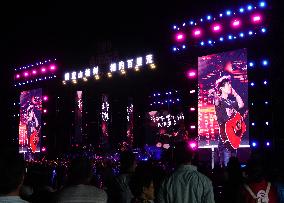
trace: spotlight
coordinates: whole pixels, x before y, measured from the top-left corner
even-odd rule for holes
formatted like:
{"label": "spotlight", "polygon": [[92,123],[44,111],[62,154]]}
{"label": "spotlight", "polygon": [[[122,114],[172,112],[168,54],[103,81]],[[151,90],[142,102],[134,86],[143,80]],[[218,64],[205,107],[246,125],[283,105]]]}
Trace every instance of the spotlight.
{"label": "spotlight", "polygon": [[54,65],[50,65],[50,70],[55,70],[56,68],[56,66]]}
{"label": "spotlight", "polygon": [[220,12],[219,17],[222,17],[224,15],[221,13]]}
{"label": "spotlight", "polygon": [[48,99],[48,96],[44,96],[43,99],[45,101],[49,100]]}
{"label": "spotlight", "polygon": [[231,11],[229,10],[227,10],[226,13],[227,16],[230,16],[231,15]]}
{"label": "spotlight", "polygon": [[211,20],[211,16],[209,14],[207,17],[207,20]]}
{"label": "spotlight", "polygon": [[184,49],[187,47],[184,45],[181,47]]}
{"label": "spotlight", "polygon": [[27,77],[29,76],[28,72],[24,72],[24,76]]}
{"label": "spotlight", "polygon": [[21,77],[20,76],[18,73],[16,76],[17,79]]}
{"label": "spotlight", "polygon": [[232,35],[229,35],[228,38],[230,40],[234,39],[233,38]]}
{"label": "spotlight", "polygon": [[265,8],[264,7],[266,6],[266,2],[263,1],[259,3],[259,7]]}
{"label": "spotlight", "polygon": [[47,113],[47,110],[45,109],[44,108],[43,113]]}
{"label": "spotlight", "polygon": [[254,141],[253,143],[252,141],[252,145],[251,143],[252,147],[257,147],[257,143]]}
{"label": "spotlight", "polygon": [[190,21],[190,25],[193,25],[195,23],[192,21]]}
{"label": "spotlight", "polygon": [[196,71],[194,70],[189,70],[187,73],[187,78],[191,79],[196,77]]}
{"label": "spotlight", "polygon": [[263,102],[267,105],[268,105],[268,101]]}
{"label": "spotlight", "polygon": [[219,38],[220,41],[224,41],[224,38],[222,37]]}
{"label": "spotlight", "polygon": [[175,24],[173,27],[174,31],[177,27]]}
{"label": "spotlight", "polygon": [[202,46],[204,46],[204,42],[203,41],[199,44]]}
{"label": "spotlight", "polygon": [[268,120],[267,122],[266,120],[265,125],[268,126],[269,124]]}
{"label": "spotlight", "polygon": [[212,31],[215,32],[220,32],[221,30],[221,25],[219,24],[214,24],[212,27]]}
{"label": "spotlight", "polygon": [[241,23],[242,22],[238,19],[234,19],[231,24],[233,28],[236,28],[240,27]]}
{"label": "spotlight", "polygon": [[266,80],[262,83],[265,85],[269,84],[268,83]]}
{"label": "spotlight", "polygon": [[251,31],[249,31],[248,34],[251,35],[254,33]]}
{"label": "spotlight", "polygon": [[173,47],[173,51],[176,51],[177,50],[176,47]]}
{"label": "spotlight", "polygon": [[241,13],[245,12],[244,11],[244,8],[240,8],[239,11]]}
{"label": "spotlight", "polygon": [[252,63],[251,61],[249,64],[250,67],[253,67],[254,65],[253,61]]}
{"label": "spotlight", "polygon": [[262,28],[261,31],[263,33],[267,32],[266,31],[266,28]]}
{"label": "spotlight", "polygon": [[253,23],[260,23],[262,21],[262,17],[261,16],[257,14],[258,15],[253,15],[251,19]]}
{"label": "spotlight", "polygon": [[41,68],[41,72],[43,73],[47,71],[46,70],[45,68]]}
{"label": "spotlight", "polygon": [[247,11],[248,9],[249,11],[253,9],[254,8],[250,5],[248,5],[247,7]]}
{"label": "spotlight", "polygon": [[253,126],[255,126],[255,123],[253,122],[250,124]]}
{"label": "spotlight", "polygon": [[239,35],[242,39],[244,37],[244,33],[240,33]]}
{"label": "spotlight", "polygon": [[270,142],[268,140],[266,143],[267,148],[268,147],[270,146]]}
{"label": "spotlight", "polygon": [[252,82],[250,84],[252,87],[256,85],[254,84],[256,83]]}
{"label": "spotlight", "polygon": [[193,141],[189,141],[188,144],[188,145],[192,150],[196,150],[197,148],[197,142]]}
{"label": "spotlight", "polygon": [[181,33],[177,33],[175,39],[177,40],[175,41],[181,42],[185,40],[185,35],[184,34],[180,32]]}
{"label": "spotlight", "polygon": [[262,63],[263,66],[267,66],[268,65],[268,61],[267,60],[263,60]]}
{"label": "spotlight", "polygon": [[202,32],[201,33],[201,29],[198,28],[193,30],[193,34],[196,38],[197,37],[201,36]]}

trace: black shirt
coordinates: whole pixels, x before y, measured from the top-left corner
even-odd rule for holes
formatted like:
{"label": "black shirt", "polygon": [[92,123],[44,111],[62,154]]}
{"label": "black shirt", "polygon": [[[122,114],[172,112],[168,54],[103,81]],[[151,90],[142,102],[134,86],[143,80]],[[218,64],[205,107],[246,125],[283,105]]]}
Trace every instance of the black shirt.
{"label": "black shirt", "polygon": [[216,114],[218,123],[220,125],[224,124],[229,118],[234,115],[234,111],[238,111],[239,109],[238,103],[235,101],[231,101],[233,100],[221,98],[218,105],[215,105]]}

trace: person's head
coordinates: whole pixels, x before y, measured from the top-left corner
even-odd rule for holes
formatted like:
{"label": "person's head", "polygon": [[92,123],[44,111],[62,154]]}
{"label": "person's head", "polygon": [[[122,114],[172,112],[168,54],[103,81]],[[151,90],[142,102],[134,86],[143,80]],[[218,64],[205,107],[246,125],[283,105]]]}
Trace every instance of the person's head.
{"label": "person's head", "polygon": [[135,154],[131,151],[122,151],[120,154],[120,169],[121,173],[128,172],[134,172],[136,167],[136,159]]}
{"label": "person's head", "polygon": [[232,90],[231,81],[231,77],[229,76],[223,76],[223,77],[219,79],[216,81],[216,85],[217,89],[220,94],[224,93],[225,94],[230,94]]}
{"label": "person's head", "polygon": [[174,153],[174,158],[177,165],[186,164],[190,164],[192,161],[194,156],[194,152],[190,146],[189,146],[188,142],[184,141],[182,141],[175,144]]}
{"label": "person's head", "polygon": [[131,179],[129,184],[131,191],[134,196],[138,198],[142,198],[148,200],[154,200],[155,189],[154,188],[154,183],[153,168],[149,165],[141,165],[143,166],[138,166],[137,169]]}
{"label": "person's head", "polygon": [[89,184],[93,176],[93,169],[92,164],[89,159],[81,157],[79,157],[72,160],[71,163],[69,171],[69,183],[74,185],[83,184]]}
{"label": "person's head", "polygon": [[19,195],[19,190],[21,186],[23,183],[25,171],[25,163],[23,157],[17,153],[8,153],[2,154],[1,152],[0,163],[0,195],[8,195],[10,194]]}

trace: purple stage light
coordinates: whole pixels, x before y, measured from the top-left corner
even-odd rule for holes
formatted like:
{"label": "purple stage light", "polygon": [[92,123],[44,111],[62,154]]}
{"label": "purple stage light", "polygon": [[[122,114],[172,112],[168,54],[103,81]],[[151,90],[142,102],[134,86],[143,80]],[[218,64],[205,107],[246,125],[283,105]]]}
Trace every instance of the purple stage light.
{"label": "purple stage light", "polygon": [[52,71],[56,69],[56,66],[54,65],[50,65],[50,70],[52,70]]}
{"label": "purple stage light", "polygon": [[259,14],[256,14],[252,15],[251,19],[253,23],[256,23],[254,24],[262,22],[262,16]]}
{"label": "purple stage light", "polygon": [[191,141],[188,143],[189,147],[193,150],[196,150],[197,148],[197,143],[195,141]]}
{"label": "purple stage light", "polygon": [[181,42],[185,40],[185,34],[184,34],[180,32],[181,33],[177,33],[175,39],[177,40],[175,41]]}
{"label": "purple stage light", "polygon": [[41,70],[42,73],[45,73],[46,72],[46,68],[42,67]]}
{"label": "purple stage light", "polygon": [[16,78],[19,79],[20,77],[19,73],[18,75],[17,73]]}
{"label": "purple stage light", "polygon": [[189,70],[187,73],[187,78],[192,79],[196,77],[196,71],[194,70]]}
{"label": "purple stage light", "polygon": [[220,32],[222,28],[220,24],[213,24],[212,29],[213,32]]}
{"label": "purple stage light", "polygon": [[234,19],[232,22],[232,27],[235,28],[239,28],[241,24],[241,21],[238,19]]}
{"label": "purple stage light", "polygon": [[29,76],[29,73],[28,72],[24,72],[24,76],[27,77]]}
{"label": "purple stage light", "polygon": [[200,28],[197,28],[193,30],[193,36],[198,37],[200,37],[202,34],[202,32]]}
{"label": "purple stage light", "polygon": [[48,96],[44,96],[43,99],[45,101],[49,100],[48,99]]}
{"label": "purple stage light", "polygon": [[42,147],[41,151],[44,152],[46,151],[46,147]]}

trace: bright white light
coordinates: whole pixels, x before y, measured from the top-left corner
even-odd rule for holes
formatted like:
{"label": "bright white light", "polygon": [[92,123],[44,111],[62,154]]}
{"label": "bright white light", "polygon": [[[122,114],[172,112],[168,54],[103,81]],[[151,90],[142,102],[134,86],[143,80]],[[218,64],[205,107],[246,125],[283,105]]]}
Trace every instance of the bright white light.
{"label": "bright white light", "polygon": [[129,59],[128,61],[127,59],[127,67],[130,68],[128,69],[133,68],[133,59]]}
{"label": "bright white light", "polygon": [[267,122],[264,123],[268,126],[269,124],[268,120]]}
{"label": "bright white light", "polygon": [[83,76],[83,72],[81,71],[79,71],[78,76],[78,78],[82,78]]}
{"label": "bright white light", "polygon": [[254,82],[251,82],[250,85],[253,86],[255,85]]}
{"label": "bright white light", "polygon": [[252,10],[253,7],[250,5],[248,5],[247,8],[248,10]]}
{"label": "bright white light", "polygon": [[66,81],[70,80],[70,74],[69,73],[65,73],[64,78],[65,82]]}
{"label": "bright white light", "polygon": [[239,35],[240,37],[244,37],[244,33],[240,33]]}
{"label": "bright white light", "polygon": [[91,73],[90,69],[86,69],[85,72],[85,77],[90,77]]}
{"label": "bright white light", "polygon": [[226,13],[227,16],[230,16],[231,15],[231,11],[229,10],[227,10]]}
{"label": "bright white light", "polygon": [[261,32],[265,33],[266,32],[266,28],[262,28],[261,31]]}
{"label": "bright white light", "polygon": [[77,78],[77,73],[76,72],[72,72],[71,74],[71,78],[72,80],[76,80]]}
{"label": "bright white light", "polygon": [[259,3],[260,8],[261,7],[265,7],[266,6],[266,2],[263,1]]}
{"label": "bright white light", "polygon": [[254,65],[253,61],[252,63],[251,61],[249,64],[250,67],[253,67]]}
{"label": "bright white light", "polygon": [[233,38],[232,35],[229,35],[228,38],[230,40]]}
{"label": "bright white light", "polygon": [[267,60],[263,60],[262,63],[263,66],[267,66],[268,65],[268,61]]}
{"label": "bright white light", "polygon": [[141,57],[137,57],[136,62],[136,66],[142,66],[143,58]]}
{"label": "bright white light", "polygon": [[244,8],[240,8],[239,11],[241,13],[245,12],[244,11]]}
{"label": "bright white light", "polygon": [[249,35],[252,35],[254,33],[251,31],[249,31]]}
{"label": "bright white light", "polygon": [[118,64],[118,70],[124,70],[124,62],[122,61],[121,60]]}
{"label": "bright white light", "polygon": [[219,17],[222,17],[224,15],[221,13],[220,12]]}
{"label": "bright white light", "polygon": [[154,63],[153,60],[153,55],[151,54],[147,55],[146,56],[146,64],[150,64]]}
{"label": "bright white light", "polygon": [[207,20],[211,20],[211,16],[209,14],[207,17]]}
{"label": "bright white light", "polygon": [[111,72],[115,72],[117,70],[116,67],[116,63],[112,63],[110,66],[110,70]]}
{"label": "bright white light", "polygon": [[202,47],[204,44],[203,40],[200,44],[201,44]]}
{"label": "bright white light", "polygon": [[266,80],[262,83],[265,85],[269,84],[268,83]]}

